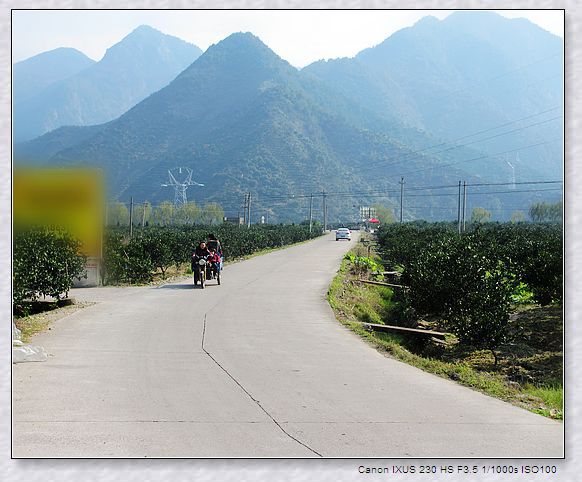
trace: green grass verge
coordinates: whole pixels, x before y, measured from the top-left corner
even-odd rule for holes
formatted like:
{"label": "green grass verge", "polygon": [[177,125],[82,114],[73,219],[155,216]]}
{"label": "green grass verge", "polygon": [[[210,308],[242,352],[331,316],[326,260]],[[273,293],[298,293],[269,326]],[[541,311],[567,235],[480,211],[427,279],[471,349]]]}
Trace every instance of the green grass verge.
{"label": "green grass verge", "polygon": [[[453,350],[454,356],[449,353],[434,357],[411,351],[408,346],[410,339],[401,335],[367,331],[359,322],[381,323],[385,320],[390,320],[390,316],[395,307],[392,301],[392,291],[388,288],[350,282],[356,277],[350,271],[351,264],[349,260],[344,259],[336,276],[331,283],[328,292],[328,300],[339,322],[351,330],[375,348],[396,359],[428,372],[454,381],[492,396],[525,408],[533,412],[556,419],[563,419],[563,390],[560,382],[555,382],[551,385],[526,383],[522,384],[509,380],[506,373],[493,367],[490,353],[480,350],[460,355]],[[541,369],[550,370],[547,365]],[[551,376],[557,375],[552,371]]]}
{"label": "green grass verge", "polygon": [[561,382],[557,382],[553,385],[549,386],[537,386],[530,384],[526,384],[522,391],[534,399],[542,400],[542,405],[532,410],[537,413],[554,418],[562,418],[563,396],[563,388]]}

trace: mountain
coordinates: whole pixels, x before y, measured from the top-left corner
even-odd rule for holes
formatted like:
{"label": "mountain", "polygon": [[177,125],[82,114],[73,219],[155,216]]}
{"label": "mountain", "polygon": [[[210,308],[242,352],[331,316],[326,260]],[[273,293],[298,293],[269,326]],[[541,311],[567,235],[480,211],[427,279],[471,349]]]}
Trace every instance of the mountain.
{"label": "mountain", "polygon": [[94,61],[77,50],[72,48],[58,48],[53,50],[39,54],[25,60],[15,63],[12,70],[13,100],[14,104],[18,104],[27,99],[33,97],[51,84],[63,80],[76,74],[95,63]]}
{"label": "mountain", "polygon": [[524,19],[507,19],[492,12],[456,12],[441,20],[427,16],[411,27],[400,30],[375,47],[360,52],[355,58],[316,62],[302,70],[376,113],[430,133],[445,140],[454,140],[467,135],[528,117],[501,130],[491,130],[488,135],[462,140],[470,142],[514,129],[522,129],[509,136],[500,136],[472,145],[489,153],[504,152],[513,148],[549,141],[545,147],[521,153],[517,161],[515,153],[508,154],[508,160],[518,168],[518,177],[527,176],[530,169],[534,169],[544,177],[552,176],[563,165],[561,141],[563,106],[563,40]]}
{"label": "mountain", "polygon": [[[428,78],[417,79],[420,91],[415,95],[391,69],[365,55],[318,64],[299,71],[280,58],[251,33],[237,33],[212,46],[164,88],[146,98],[117,119],[94,127],[61,128],[27,143],[16,145],[15,160],[32,158],[48,165],[88,164],[103,167],[108,177],[110,198],[139,201],[147,200],[155,204],[173,198],[173,189],[161,185],[167,182],[169,169],[182,166],[194,169],[194,180],[206,186],[189,188],[187,197],[199,203],[218,201],[229,215],[237,215],[245,192],[252,192],[253,213],[268,215],[270,222],[306,219],[309,212],[310,193],[316,193],[315,214],[321,219],[321,191],[328,192],[329,219],[354,219],[358,206],[379,202],[395,207],[399,204],[401,176],[405,176],[405,219],[424,217],[430,219],[457,218],[457,181],[462,178],[470,183],[547,179],[547,165],[531,163],[528,149],[517,152],[523,161],[510,167],[505,156],[488,154],[485,143],[473,143],[474,137],[451,142],[464,136],[488,105],[495,105],[500,117],[484,120],[485,137],[503,139],[496,135],[523,125],[505,121],[511,113],[499,96],[484,89],[473,89],[474,105],[466,105],[464,125],[460,125],[461,107],[451,111],[459,129],[446,134],[441,124],[453,123],[447,116],[449,101],[437,106],[442,115],[428,122],[430,110],[419,101],[431,86]],[[545,193],[522,192],[513,185],[482,195],[482,189],[470,189],[469,205],[495,209],[507,218],[513,209],[525,209],[532,201],[545,199]],[[449,63],[435,57],[436,67],[412,67],[432,73],[437,90],[450,81]],[[550,156],[553,180],[561,167],[560,159]],[[428,19],[412,28],[428,28],[438,20]],[[509,127],[490,130],[486,121]],[[521,140],[511,134],[514,149]],[[442,186],[431,190],[418,190],[423,186]],[[470,85],[466,82],[453,86],[457,88]],[[520,68],[516,61],[507,67]]]}
{"label": "mountain", "polygon": [[[190,198],[200,202],[216,201],[235,214],[246,191],[254,191],[253,206],[259,210],[270,210],[283,198],[285,204],[271,220],[296,218],[306,214],[307,194],[324,190],[364,192],[372,188],[385,190],[385,202],[394,203],[396,196],[389,196],[398,189],[388,161],[404,157],[408,158],[407,169],[424,168],[429,164],[460,159],[454,156],[417,156],[411,149],[429,146],[436,140],[420,132],[386,120],[337,94],[310,76],[305,76],[275,54],[254,35],[241,33],[232,35],[209,49],[165,88],[147,98],[116,120],[90,128],[62,128],[19,147],[19,157],[37,158],[44,152],[51,164],[68,164],[85,163],[103,167],[108,174],[112,196],[121,199],[147,199],[154,204],[173,196],[169,188],[163,186],[169,169],[182,165],[194,169],[195,179],[206,186],[190,191]],[[429,169],[418,177],[423,183],[454,182],[466,173],[452,167],[445,172]],[[367,202],[364,195],[340,198],[330,205],[330,216],[353,208],[353,203]],[[386,163],[370,169],[370,160]],[[462,149],[460,155],[476,155],[473,151]],[[290,192],[299,194],[297,199],[289,201]]]}
{"label": "mountain", "polygon": [[107,50],[102,60],[71,76],[49,85],[36,95],[14,105],[14,115],[13,124],[15,141],[27,140],[59,127],[67,125],[90,125],[103,123],[116,118],[148,96],[166,85],[199,56],[201,51],[198,47],[171,36],[162,33],[148,26],[140,26],[118,43]]}

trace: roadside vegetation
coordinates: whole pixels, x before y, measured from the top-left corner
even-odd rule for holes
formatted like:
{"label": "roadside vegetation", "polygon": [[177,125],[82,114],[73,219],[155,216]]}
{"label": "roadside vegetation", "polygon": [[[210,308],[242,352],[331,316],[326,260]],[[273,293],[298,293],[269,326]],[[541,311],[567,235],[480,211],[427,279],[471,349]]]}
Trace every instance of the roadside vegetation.
{"label": "roadside vegetation", "polygon": [[[135,227],[131,238],[126,227],[111,227],[106,230],[104,242],[103,277],[104,284],[145,284],[190,273],[190,256],[200,241],[207,240],[209,232],[220,238],[226,262],[230,262],[289,245],[305,241],[323,234],[320,226],[315,226],[310,234],[308,226],[284,225],[259,225],[247,227],[224,224],[211,226],[200,225]],[[46,228],[17,229],[14,236],[13,283],[13,312],[17,318],[59,307],[65,302],[75,278],[83,278],[86,258],[79,254],[79,243],[63,231]]]}
{"label": "roadside vegetation", "polygon": [[73,284],[74,278],[81,278],[84,274],[85,257],[78,253],[79,243],[62,230],[36,227],[25,229],[16,228],[13,243],[13,306],[14,322],[17,328],[21,330],[22,341],[26,343],[35,334],[46,330],[52,321],[86,306],[88,303],[74,304],[66,297]]}
{"label": "roadside vegetation", "polygon": [[[169,226],[135,227],[131,239],[125,227],[110,227],[106,232],[104,247],[104,282],[111,285],[126,284],[145,284],[191,273],[189,259],[194,248],[201,240],[206,240],[209,233],[213,233],[221,240],[226,262],[233,262],[311,239],[322,234],[321,227],[315,226],[310,235],[308,226],[280,225],[257,225],[250,228],[225,224],[216,226],[195,225],[191,226]],[[35,228],[24,230],[16,230],[14,238],[13,283],[13,305],[14,323],[22,333],[22,341],[29,342],[32,336],[49,329],[52,322],[91,304],[75,302],[68,298],[68,291],[72,288],[74,279],[84,276],[85,256],[78,254],[79,243],[63,231],[47,228]]]}
{"label": "roadside vegetation", "polygon": [[[512,224],[477,225],[459,237],[454,226],[449,224],[408,223],[382,227],[375,244],[365,246],[373,240],[367,235],[345,258],[328,292],[329,301],[339,320],[374,346],[399,360],[552,418],[563,419],[562,355],[563,335],[562,296],[562,241],[560,225]],[[444,339],[422,334],[377,331],[370,328],[373,324],[446,332]],[[404,287],[364,284],[356,280],[380,281]]]}
{"label": "roadside vegetation", "polygon": [[208,234],[212,233],[220,240],[226,262],[244,258],[265,250],[273,249],[308,240],[321,235],[323,230],[316,228],[310,234],[308,226],[292,225],[255,225],[248,228],[236,225],[223,224],[216,226],[205,226],[199,225],[187,226],[147,227],[134,229],[132,238],[128,238],[127,229],[115,228],[109,229],[106,236],[104,254],[104,269],[103,278],[105,284],[140,284],[147,283],[172,275],[189,273],[191,254],[200,241],[207,241]]}
{"label": "roadside vegetation", "polygon": [[30,228],[28,229],[16,229],[13,242],[13,309],[15,314],[22,316],[30,313],[45,305],[43,301],[48,297],[55,300],[55,305],[66,296],[73,284],[74,278],[81,278],[84,274],[85,256],[78,254],[80,243],[61,230],[45,228]]}

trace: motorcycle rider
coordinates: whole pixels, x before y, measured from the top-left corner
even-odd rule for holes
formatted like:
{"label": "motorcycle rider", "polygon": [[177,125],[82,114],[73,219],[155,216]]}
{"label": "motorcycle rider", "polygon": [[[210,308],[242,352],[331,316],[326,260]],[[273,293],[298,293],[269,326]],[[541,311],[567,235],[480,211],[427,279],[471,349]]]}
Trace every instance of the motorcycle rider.
{"label": "motorcycle rider", "polygon": [[192,256],[192,261],[191,265],[194,276],[194,281],[196,285],[198,281],[198,270],[196,264],[200,259],[207,259],[213,256],[207,247],[205,242],[202,240],[196,248]]}

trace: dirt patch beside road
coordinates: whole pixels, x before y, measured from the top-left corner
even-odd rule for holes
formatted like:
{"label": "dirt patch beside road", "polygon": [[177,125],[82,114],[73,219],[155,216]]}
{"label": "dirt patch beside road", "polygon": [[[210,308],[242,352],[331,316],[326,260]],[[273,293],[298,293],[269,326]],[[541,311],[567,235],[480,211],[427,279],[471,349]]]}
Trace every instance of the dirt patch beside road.
{"label": "dirt patch beside road", "polygon": [[34,305],[34,310],[37,313],[22,317],[14,318],[14,322],[17,328],[21,330],[22,334],[22,341],[27,344],[34,335],[51,329],[50,325],[56,321],[72,314],[79,310],[96,303],[85,301],[83,302],[76,302],[63,306],[58,306],[53,302],[39,302]]}

